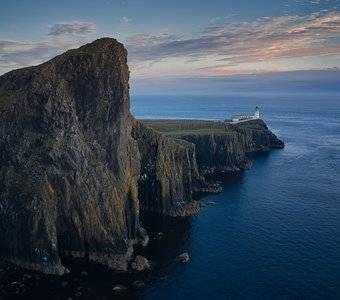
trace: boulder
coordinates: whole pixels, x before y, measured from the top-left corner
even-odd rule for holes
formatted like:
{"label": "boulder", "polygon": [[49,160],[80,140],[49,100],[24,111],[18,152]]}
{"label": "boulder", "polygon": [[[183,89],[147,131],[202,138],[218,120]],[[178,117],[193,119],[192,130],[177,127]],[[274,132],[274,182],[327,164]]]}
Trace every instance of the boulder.
{"label": "boulder", "polygon": [[123,285],[119,284],[115,286],[115,288],[114,286],[112,290],[116,292],[124,291],[127,290],[127,287]]}
{"label": "boulder", "polygon": [[134,270],[138,271],[142,271],[150,269],[150,264],[147,258],[146,258],[142,256],[138,255],[139,256],[136,256],[134,261],[131,264],[131,268]]}
{"label": "boulder", "polygon": [[182,263],[186,263],[188,262],[190,258],[188,253],[186,252],[185,252],[179,255],[179,261]]}

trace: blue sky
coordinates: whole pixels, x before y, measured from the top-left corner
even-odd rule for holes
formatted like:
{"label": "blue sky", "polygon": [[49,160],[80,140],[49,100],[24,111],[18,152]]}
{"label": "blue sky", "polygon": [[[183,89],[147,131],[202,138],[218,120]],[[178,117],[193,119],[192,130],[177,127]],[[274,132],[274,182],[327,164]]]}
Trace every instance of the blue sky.
{"label": "blue sky", "polygon": [[92,1],[88,0],[28,1],[13,1],[2,0],[1,4],[0,19],[0,75],[12,69],[41,63],[70,48],[74,48],[100,37],[106,36],[115,37],[128,48],[133,92],[147,93],[155,88],[149,83],[155,81],[160,89],[171,82],[175,83],[180,79],[190,79],[185,82],[192,82],[208,78],[207,82],[232,76],[239,78],[249,78],[248,74],[289,73],[306,74],[300,70],[314,71],[314,79],[324,75],[318,71],[330,69],[335,79],[339,75],[340,61],[340,0],[285,0],[279,1],[259,0],[215,1],[153,0],[126,0],[120,1],[106,0]]}

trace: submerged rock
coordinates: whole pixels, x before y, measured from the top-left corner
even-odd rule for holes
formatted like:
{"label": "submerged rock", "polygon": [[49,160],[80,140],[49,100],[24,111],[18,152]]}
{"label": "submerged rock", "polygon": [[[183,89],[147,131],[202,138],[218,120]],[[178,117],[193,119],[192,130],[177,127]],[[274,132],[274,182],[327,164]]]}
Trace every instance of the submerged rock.
{"label": "submerged rock", "polygon": [[161,240],[162,239],[164,235],[163,232],[158,232],[155,237],[157,240]]}
{"label": "submerged rock", "polygon": [[136,287],[141,288],[145,286],[145,283],[144,282],[139,280],[136,280],[131,284]]}
{"label": "submerged rock", "polygon": [[127,290],[127,287],[123,285],[119,284],[120,285],[116,285],[115,288],[114,286],[112,290],[116,292],[119,292]]}
{"label": "submerged rock", "polygon": [[80,297],[84,294],[83,293],[79,291],[75,293],[75,294],[76,297]]}

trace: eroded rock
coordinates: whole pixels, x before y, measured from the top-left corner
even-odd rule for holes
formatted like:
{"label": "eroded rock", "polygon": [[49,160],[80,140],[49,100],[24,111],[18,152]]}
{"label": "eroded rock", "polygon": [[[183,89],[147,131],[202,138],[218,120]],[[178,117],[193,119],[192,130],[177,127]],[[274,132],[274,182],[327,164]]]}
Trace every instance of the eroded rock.
{"label": "eroded rock", "polygon": [[131,264],[131,268],[134,270],[139,271],[144,271],[150,269],[150,267],[151,267],[149,262],[148,259],[140,255],[137,255],[134,260]]}

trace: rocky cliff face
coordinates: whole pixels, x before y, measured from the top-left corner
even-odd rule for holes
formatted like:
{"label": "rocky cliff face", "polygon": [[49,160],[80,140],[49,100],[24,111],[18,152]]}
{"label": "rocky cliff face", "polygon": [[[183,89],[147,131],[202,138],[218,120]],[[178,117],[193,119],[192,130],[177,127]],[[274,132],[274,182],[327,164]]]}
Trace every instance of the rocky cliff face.
{"label": "rocky cliff face", "polygon": [[142,208],[150,211],[154,211],[173,216],[180,215],[187,215],[199,211],[199,206],[197,202],[192,200],[192,191],[202,184],[204,180],[199,174],[195,156],[195,146],[191,143],[166,137],[166,136],[149,128],[134,119],[133,124],[132,136],[137,141],[141,159],[141,173],[138,184],[139,188],[139,196],[140,204]]}
{"label": "rocky cliff face", "polygon": [[61,254],[76,257],[84,257],[122,271],[126,270],[134,242],[147,243],[148,237],[139,222],[139,208],[174,216],[191,214],[199,210],[199,204],[192,199],[192,191],[220,191],[215,185],[204,185],[204,178],[200,175],[196,157],[201,169],[216,170],[220,165],[224,169],[235,169],[246,168],[249,163],[244,154],[283,145],[262,124],[260,129],[235,127],[231,135],[182,136],[187,141],[170,138],[145,126],[134,119],[129,113],[129,71],[126,63],[127,53],[123,46],[114,39],[105,38],[67,52],[41,65],[10,72],[0,77],[0,256],[22,266],[54,274],[66,273],[60,258]]}
{"label": "rocky cliff face", "polygon": [[139,207],[137,182],[140,171],[138,145],[131,136],[132,127],[130,122],[128,81],[129,71],[126,63],[127,53],[123,46],[113,39],[101,39],[77,49],[69,51],[39,66],[13,71],[0,77],[0,256],[30,268],[39,269],[48,273],[61,273],[66,272],[60,261],[60,253],[78,257],[88,256],[92,260],[104,263],[116,269],[126,269],[125,257],[130,250],[130,245],[145,233],[139,226],[138,213]]}
{"label": "rocky cliff face", "polygon": [[196,145],[196,157],[200,170],[203,174],[212,173],[219,171],[238,171],[244,169],[250,169],[252,164],[246,155],[251,153],[262,152],[266,152],[273,148],[284,148],[284,143],[276,137],[276,135],[269,131],[265,123],[261,120],[256,120],[234,125],[225,123],[220,125],[225,127],[225,132],[222,134],[200,134],[176,136],[180,138]]}

